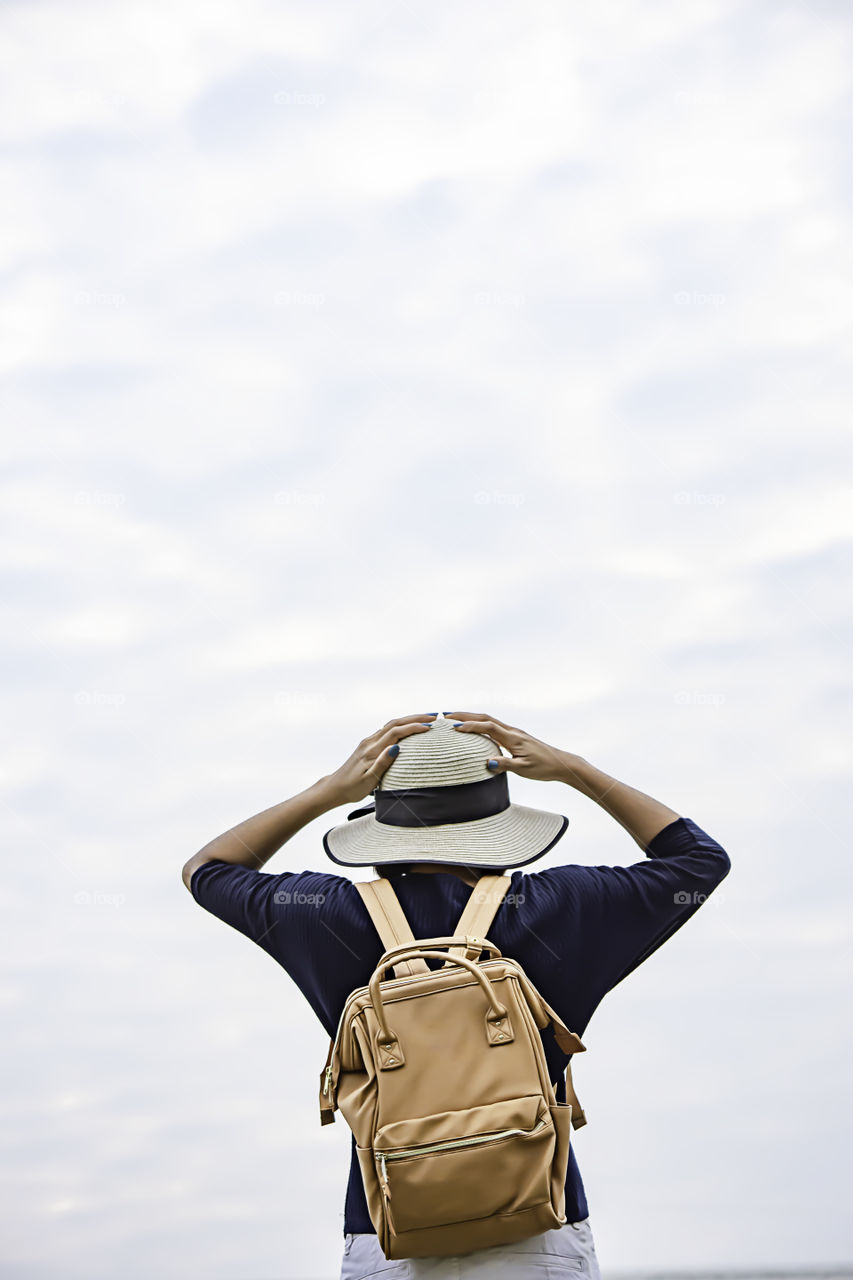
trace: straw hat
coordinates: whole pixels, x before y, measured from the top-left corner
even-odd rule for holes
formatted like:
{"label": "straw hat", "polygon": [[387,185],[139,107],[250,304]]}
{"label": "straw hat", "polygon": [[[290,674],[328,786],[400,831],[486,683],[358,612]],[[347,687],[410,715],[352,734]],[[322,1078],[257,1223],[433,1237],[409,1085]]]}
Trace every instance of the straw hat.
{"label": "straw hat", "polygon": [[350,812],[346,822],[329,830],[323,837],[324,848],[332,861],[345,866],[424,862],[498,870],[530,863],[544,855],[563,835],[568,825],[568,817],[510,802],[506,772],[495,774],[487,768],[487,761],[501,754],[500,747],[486,735],[455,732],[452,722],[441,716],[433,722],[428,732],[403,737],[398,754],[373,791],[374,803]]}

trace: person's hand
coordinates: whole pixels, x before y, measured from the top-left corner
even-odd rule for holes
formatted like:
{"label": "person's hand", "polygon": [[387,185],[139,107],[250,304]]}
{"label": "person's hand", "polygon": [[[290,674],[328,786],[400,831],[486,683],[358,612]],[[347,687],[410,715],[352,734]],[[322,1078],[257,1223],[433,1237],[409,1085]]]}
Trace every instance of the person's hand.
{"label": "person's hand", "polygon": [[396,757],[399,751],[398,743],[402,738],[412,734],[426,732],[434,722],[437,713],[421,713],[392,720],[360,742],[346,762],[325,779],[324,783],[336,799],[337,804],[350,804],[362,799],[376,787],[380,778]]}
{"label": "person's hand", "polygon": [[458,733],[475,733],[487,736],[506,751],[508,755],[496,754],[494,766],[489,771],[494,774],[510,771],[522,776],[538,780],[564,780],[567,760],[567,753],[545,743],[523,730],[503,723],[487,713],[445,712],[447,719],[461,722],[454,730]]}

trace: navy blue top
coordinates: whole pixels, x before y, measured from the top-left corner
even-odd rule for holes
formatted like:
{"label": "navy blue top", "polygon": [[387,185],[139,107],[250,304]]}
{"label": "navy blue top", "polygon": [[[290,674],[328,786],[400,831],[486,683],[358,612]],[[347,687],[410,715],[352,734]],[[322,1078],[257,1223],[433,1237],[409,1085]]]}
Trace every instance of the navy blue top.
{"label": "navy blue top", "polygon": [[[527,874],[518,870],[487,934],[504,955],[518,960],[537,989],[571,1030],[582,1036],[600,1000],[682,926],[730,871],[730,860],[725,850],[690,819],[680,818],[664,828],[648,845],[645,859],[628,866],[565,865]],[[191,879],[191,892],[200,905],[255,942],[283,967],[304,994],[330,1038],[334,1036],[348,994],[366,984],[385,949],[360,896],[349,879],[326,871],[268,873],[213,859],[197,868]],[[450,872],[405,874],[388,870],[415,938],[451,935],[473,889]],[[369,1216],[353,1138],[343,1233],[376,1233]],[[566,1184],[566,1216],[571,1223],[588,1217],[588,1206],[572,1142]],[[541,1033],[558,1100],[565,1101],[564,1071],[569,1058],[558,1049],[550,1028]],[[364,867],[359,878],[373,879],[372,867]]]}

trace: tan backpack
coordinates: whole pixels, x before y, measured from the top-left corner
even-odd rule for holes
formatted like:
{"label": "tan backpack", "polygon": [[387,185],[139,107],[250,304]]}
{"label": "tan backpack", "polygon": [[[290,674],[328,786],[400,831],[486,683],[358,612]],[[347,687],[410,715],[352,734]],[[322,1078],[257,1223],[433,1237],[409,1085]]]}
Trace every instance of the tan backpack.
{"label": "tan backpack", "polygon": [[[338,1106],[353,1132],[371,1219],[386,1259],[459,1254],[520,1240],[565,1224],[565,1186],[571,1131],[587,1123],[566,1070],[566,1104],[556,1102],[538,1029],[552,1025],[558,1046],[569,1055],[586,1048],[540,996],[517,961],[506,957],[484,936],[511,882],[509,876],[481,876],[452,936],[415,940],[391,883],[385,878],[356,884],[386,949],[368,984],[349,995],[321,1077],[321,1124],[333,1123]],[[433,970],[425,962],[443,954],[446,963]]]}

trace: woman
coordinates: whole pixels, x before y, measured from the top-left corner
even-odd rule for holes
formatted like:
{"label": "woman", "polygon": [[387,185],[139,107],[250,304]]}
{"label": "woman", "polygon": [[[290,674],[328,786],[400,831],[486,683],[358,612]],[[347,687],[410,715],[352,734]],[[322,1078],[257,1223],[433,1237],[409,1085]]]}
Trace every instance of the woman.
{"label": "woman", "polygon": [[[548,744],[483,712],[411,714],[391,721],[362,741],[343,765],[296,796],[244,821],[203,848],[183,869],[184,882],[201,905],[255,941],[286,969],[313,1007],[326,1032],[333,1037],[348,993],[366,984],[385,948],[351,879],[322,872],[261,873],[259,868],[304,825],[327,811],[374,793],[374,804],[359,809],[323,837],[327,855],[341,865],[374,869],[390,879],[415,938],[451,935],[480,872],[507,871],[540,859],[566,833],[566,816],[510,803],[506,774],[563,783],[599,804],[630,834],[646,856],[631,866],[587,866],[571,863],[529,874],[516,870],[488,933],[502,953],[519,961],[536,988],[572,1030],[581,1036],[600,1000],[685,923],[730,870],[727,852],[691,820],[601,771],[581,756]],[[344,1216],[344,1254],[340,1280],[472,1277],[600,1276],[573,1136],[566,1181],[566,1225],[519,1242],[449,1258],[386,1260],[369,1216],[353,1140]],[[543,1045],[558,1101],[564,1101],[566,1057],[544,1032]]]}

